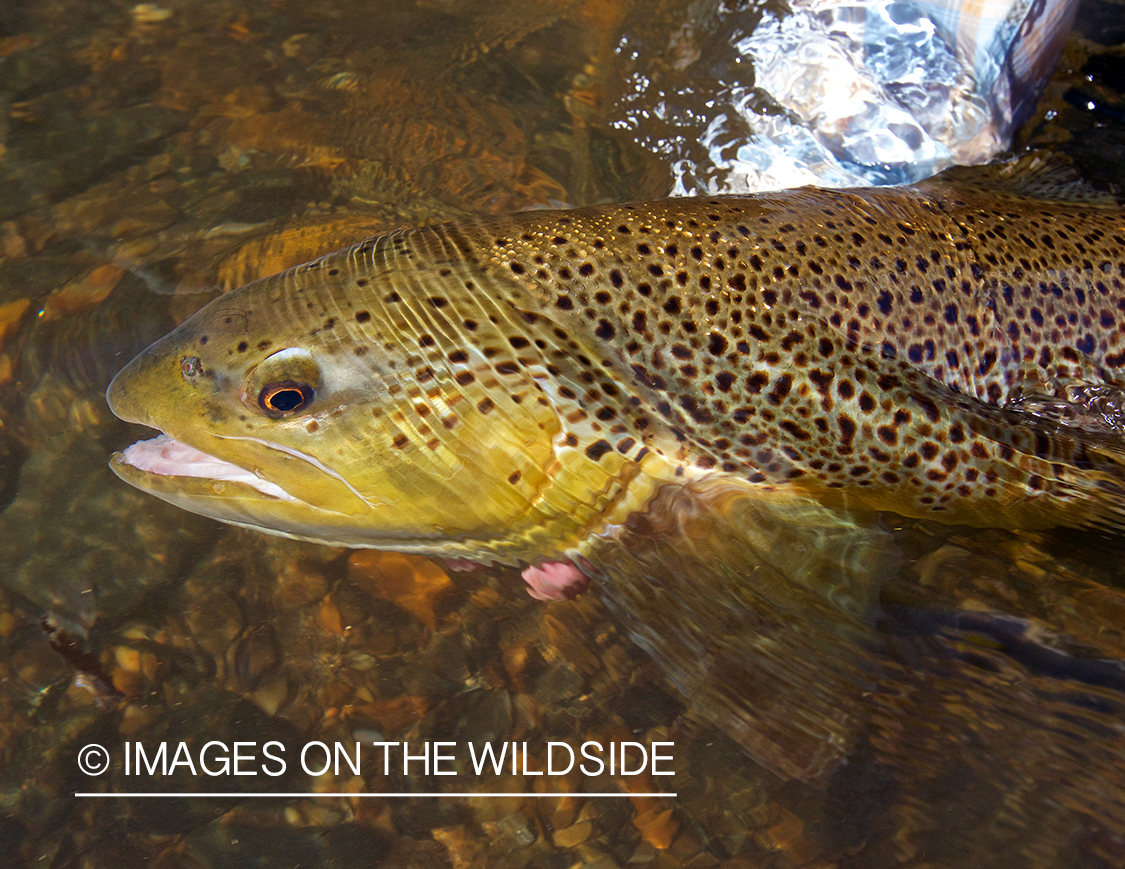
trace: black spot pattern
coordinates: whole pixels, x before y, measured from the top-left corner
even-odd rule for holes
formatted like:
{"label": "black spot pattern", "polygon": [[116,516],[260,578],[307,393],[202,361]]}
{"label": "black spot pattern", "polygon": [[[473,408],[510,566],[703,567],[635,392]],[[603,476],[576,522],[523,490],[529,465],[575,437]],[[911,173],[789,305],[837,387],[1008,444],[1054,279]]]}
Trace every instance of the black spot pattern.
{"label": "black spot pattern", "polygon": [[[605,356],[606,373],[682,437],[694,467],[727,471],[768,485],[797,479],[803,487],[894,489],[885,502],[911,513],[948,511],[969,468],[983,479],[985,465],[1002,465],[1014,484],[1026,485],[1029,475],[1010,466],[996,442],[1020,440],[993,427],[961,421],[949,410],[952,401],[970,418],[980,403],[1004,407],[1026,392],[1057,394],[1068,384],[1125,363],[1125,305],[1118,305],[1125,266],[1105,227],[1116,212],[1092,207],[1058,205],[985,192],[954,195],[935,180],[923,195],[891,190],[847,194],[862,202],[845,210],[831,191],[758,199],[733,197],[592,208],[572,212],[565,235],[552,230],[550,214],[513,217],[502,235],[522,239],[503,249],[508,274],[530,275],[533,263],[541,268],[529,285],[570,339]],[[585,411],[587,421],[620,422],[630,444],[657,445],[627,414],[613,414],[574,383],[558,394]],[[1021,221],[1037,246],[1032,250],[1011,228]],[[747,443],[773,443],[769,456],[758,455]]]}

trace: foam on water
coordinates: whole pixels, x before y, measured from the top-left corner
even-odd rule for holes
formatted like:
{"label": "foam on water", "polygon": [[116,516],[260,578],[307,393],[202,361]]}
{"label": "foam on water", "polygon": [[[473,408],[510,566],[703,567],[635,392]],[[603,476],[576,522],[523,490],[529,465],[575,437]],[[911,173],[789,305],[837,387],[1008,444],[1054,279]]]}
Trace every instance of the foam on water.
{"label": "foam on water", "polygon": [[983,163],[1002,150],[1032,104],[1073,12],[1074,2],[1062,0],[1041,11],[1021,2],[1000,1],[973,11],[953,3],[917,3],[907,0],[863,2],[794,2],[791,13],[780,16],[754,5],[722,6],[712,27],[687,26],[673,37],[658,63],[651,63],[653,46],[626,36],[618,50],[630,71],[611,123],[631,132],[640,144],[668,159],[675,178],[673,194],[742,193],[812,184],[834,187],[912,183],[951,165]]}

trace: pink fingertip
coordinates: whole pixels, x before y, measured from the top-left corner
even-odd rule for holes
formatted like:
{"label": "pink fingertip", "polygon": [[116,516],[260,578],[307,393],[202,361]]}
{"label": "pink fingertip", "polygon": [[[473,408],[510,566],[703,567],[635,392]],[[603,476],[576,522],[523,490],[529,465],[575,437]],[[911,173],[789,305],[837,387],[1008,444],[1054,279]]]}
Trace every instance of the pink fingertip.
{"label": "pink fingertip", "polygon": [[541,565],[526,568],[521,574],[528,586],[528,594],[537,600],[550,601],[558,601],[572,599],[588,589],[589,579],[571,562],[547,562]]}

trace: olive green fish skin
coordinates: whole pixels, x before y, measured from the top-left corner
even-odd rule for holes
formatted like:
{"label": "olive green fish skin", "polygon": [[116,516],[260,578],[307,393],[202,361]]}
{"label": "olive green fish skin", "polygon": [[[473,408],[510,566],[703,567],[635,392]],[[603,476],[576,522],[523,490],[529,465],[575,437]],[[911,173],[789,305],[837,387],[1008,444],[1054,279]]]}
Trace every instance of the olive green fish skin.
{"label": "olive green fish skin", "polygon": [[[1120,209],[1088,202],[1057,202],[952,183],[940,177],[909,188],[846,191],[798,190],[748,197],[670,200],[521,215],[393,233],[235,291],[208,306],[123,371],[108,394],[115,411],[220,457],[233,439],[252,437],[316,459],[351,489],[349,515],[318,524],[260,497],[241,524],[326,542],[509,561],[580,552],[582,540],[619,522],[666,482],[727,482],[770,497],[805,493],[827,502],[984,525],[1121,524],[1123,509],[1120,439],[1111,419],[1085,432],[1070,422],[1089,396],[1116,407],[1125,359],[1125,226]],[[289,419],[265,418],[255,396],[278,348],[304,348],[315,358],[316,398]],[[173,484],[130,471],[118,458],[113,467],[127,480],[173,500]],[[286,476],[261,460],[253,469],[292,492]],[[232,521],[237,519],[182,496],[182,505]],[[313,501],[333,503],[303,468]],[[197,358],[203,375],[187,379],[182,360]]]}

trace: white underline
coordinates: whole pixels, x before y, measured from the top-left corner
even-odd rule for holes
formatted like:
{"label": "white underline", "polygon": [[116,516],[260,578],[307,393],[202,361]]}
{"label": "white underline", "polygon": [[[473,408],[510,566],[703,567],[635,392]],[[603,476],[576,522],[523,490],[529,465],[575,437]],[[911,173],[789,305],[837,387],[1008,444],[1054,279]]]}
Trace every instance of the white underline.
{"label": "white underline", "polygon": [[409,793],[399,792],[373,793],[329,792],[325,793],[311,792],[252,793],[222,792],[75,792],[75,798],[120,798],[132,797],[165,798],[347,798],[355,797],[370,798],[510,798],[584,797],[611,798],[657,797],[677,798],[676,792],[655,792],[633,793],[607,792],[584,793],[579,792],[527,793],[510,792],[496,793],[463,792],[459,793]]}

